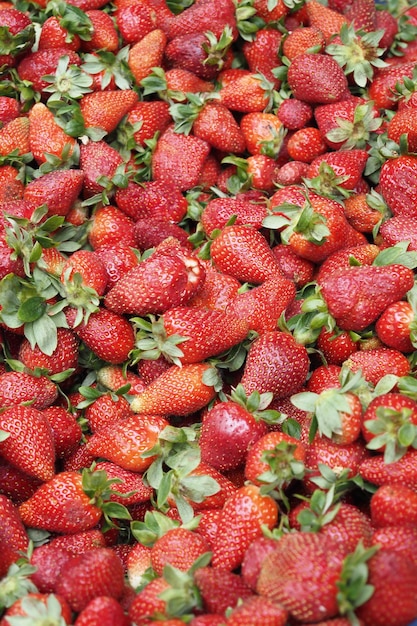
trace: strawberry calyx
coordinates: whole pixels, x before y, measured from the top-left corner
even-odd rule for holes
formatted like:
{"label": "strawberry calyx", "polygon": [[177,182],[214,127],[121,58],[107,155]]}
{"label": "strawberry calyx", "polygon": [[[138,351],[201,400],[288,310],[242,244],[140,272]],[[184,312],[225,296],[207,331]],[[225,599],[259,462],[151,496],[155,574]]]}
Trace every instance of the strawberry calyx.
{"label": "strawberry calyx", "polygon": [[294,455],[297,445],[285,440],[281,440],[273,449],[264,451],[261,456],[261,461],[269,466],[269,469],[256,477],[261,483],[260,490],[261,495],[271,495],[275,500],[282,501],[287,510],[290,508],[287,496],[285,492],[286,487],[294,480],[302,480],[305,475],[305,465],[301,460],[297,460]]}
{"label": "strawberry calyx", "polygon": [[62,0],[53,0],[47,4],[45,11],[45,16],[53,16],[59,19],[60,26],[68,32],[65,42],[69,43],[73,41],[75,34],[84,41],[90,41],[93,33],[93,26],[90,19],[83,10],[74,5],[68,4]]}
{"label": "strawberry calyx", "polygon": [[236,24],[240,37],[246,41],[253,41],[258,30],[262,29],[265,25],[265,21],[257,14],[257,10],[254,6],[254,0],[235,0],[235,12]]}
{"label": "strawberry calyx", "polygon": [[[317,245],[321,245],[326,241],[330,234],[329,229],[326,224],[326,217],[315,211],[307,195],[304,204],[301,206],[289,203],[284,203],[271,208],[272,213],[264,218],[263,222],[263,226],[274,230],[280,230],[281,242],[288,245],[291,237],[294,233],[300,233],[309,241]],[[321,165],[326,165],[323,161]]]}
{"label": "strawberry calyx", "polygon": [[415,269],[417,266],[417,252],[412,250],[408,250],[409,245],[409,241],[402,241],[393,246],[384,249],[380,251],[373,261],[372,265],[377,266],[388,266],[394,264],[403,265],[411,269]]}
{"label": "strawberry calyx", "polygon": [[203,603],[201,594],[198,587],[195,582],[194,577],[195,571],[202,567],[209,565],[212,555],[210,551],[201,555],[196,560],[188,571],[184,572],[168,563],[164,567],[162,576],[170,586],[166,589],[162,591],[159,597],[166,602],[166,614],[173,616],[180,616],[185,619],[193,619],[194,611],[203,609]]}
{"label": "strawberry calyx", "polygon": [[326,48],[326,53],[333,57],[339,65],[343,68],[346,75],[352,75],[353,81],[360,87],[364,88],[368,82],[373,78],[374,68],[383,68],[387,66],[386,62],[379,57],[385,52],[385,48],[379,48],[378,45],[384,34],[383,30],[366,32],[360,31],[356,31],[353,25],[343,24],[340,30],[340,37],[341,43],[330,43]]}
{"label": "strawberry calyx", "polygon": [[134,88],[134,80],[128,65],[129,46],[125,46],[115,54],[107,50],[99,50],[93,54],[89,53],[84,54],[81,69],[88,74],[93,75],[101,74],[101,90],[109,86],[111,80],[114,80],[116,86],[122,90]]}
{"label": "strawberry calyx", "polygon": [[174,128],[175,132],[182,133],[187,135],[191,132],[193,124],[204,107],[206,102],[214,100],[220,97],[218,92],[209,92],[191,93],[189,92],[185,94],[188,102],[172,102],[169,108],[169,111],[174,122]]}
{"label": "strawberry calyx", "polygon": [[175,503],[183,523],[188,523],[194,518],[194,512],[189,500],[197,503],[202,502],[205,498],[218,492],[220,488],[216,480],[209,475],[193,475],[193,471],[199,466],[201,459],[201,454],[198,442],[198,432],[197,428],[186,427],[180,428],[168,426],[160,433],[157,444],[150,450],[142,454],[143,458],[157,456],[143,476],[144,482],[156,490],[156,498],[155,505],[158,510],[165,512],[170,508],[170,501]]}
{"label": "strawberry calyx", "polygon": [[321,293],[321,287],[316,283],[309,283],[300,291],[299,296],[302,301],[301,308],[301,312],[286,320],[282,315],[279,321],[279,325],[282,330],[287,329],[293,334],[297,342],[303,345],[314,344],[318,337],[323,327],[330,332],[334,332],[337,328],[335,319],[329,312],[326,302]]}
{"label": "strawberry calyx", "polygon": [[223,69],[225,61],[225,57],[230,47],[234,40],[232,29],[230,26],[226,26],[218,38],[213,32],[209,31],[204,33],[207,41],[202,44],[202,48],[207,55],[203,62],[204,65],[215,67],[220,71]]}
{"label": "strawberry calyx", "polygon": [[274,425],[282,423],[286,418],[286,416],[275,410],[266,408],[271,404],[274,395],[270,392],[261,393],[255,391],[247,395],[242,384],[238,384],[227,397],[229,399],[237,404],[253,415],[256,421],[260,421],[261,420],[270,425]]}
{"label": "strawberry calyx", "polygon": [[19,624],[22,626],[42,626],[42,624],[47,624],[51,626],[65,626],[67,623],[62,614],[62,606],[57,597],[53,594],[48,594],[45,602],[35,595],[29,595],[21,599],[21,609],[23,614],[16,617],[11,616],[8,620],[10,624]]}
{"label": "strawberry calyx", "polygon": [[0,27],[0,55],[9,55],[16,56],[21,54],[32,47],[35,41],[35,34],[34,25],[31,23],[24,28],[13,34],[8,26],[2,25]]}
{"label": "strawberry calyx", "polygon": [[15,601],[25,596],[29,593],[36,593],[38,590],[32,581],[30,577],[37,569],[29,563],[30,553],[20,558],[15,562],[11,564],[5,577],[0,580],[0,610],[6,609],[14,604]]}
{"label": "strawberry calyx", "polygon": [[340,508],[341,504],[339,498],[335,493],[335,484],[332,484],[329,490],[325,491],[316,488],[309,500],[302,498],[302,501],[309,504],[299,512],[297,516],[297,521],[300,525],[301,532],[319,532],[325,526],[334,520]]}
{"label": "strawberry calyx", "polygon": [[133,492],[126,494],[116,491],[111,487],[122,482],[122,480],[117,478],[109,479],[105,470],[95,470],[95,462],[91,467],[82,469],[82,487],[84,492],[90,499],[90,504],[98,508],[102,511],[104,517],[103,532],[110,528],[118,527],[114,520],[131,520],[131,516],[127,508],[118,502],[112,501],[110,499],[112,495],[117,495],[120,497],[127,497],[131,496]]}
{"label": "strawberry calyx", "polygon": [[327,197],[331,199],[339,201],[349,197],[355,192],[351,189],[347,189],[344,185],[350,178],[349,174],[343,175],[338,175],[333,167],[324,160],[319,164],[318,175],[310,179],[306,178],[304,181],[308,189],[315,191],[319,195]]}
{"label": "strawberry calyx", "polygon": [[410,447],[417,448],[417,426],[410,421],[410,417],[412,413],[411,409],[404,407],[400,410],[381,406],[376,409],[376,419],[365,420],[364,425],[368,431],[375,436],[365,446],[371,450],[377,450],[384,449],[384,459],[385,463],[391,463],[397,461],[404,456]]}
{"label": "strawberry calyx", "polygon": [[[139,542],[145,546],[152,547],[157,540],[170,530],[177,528],[182,525],[179,521],[165,515],[161,512],[154,509],[146,511],[143,521],[132,521],[130,526],[133,537]],[[198,524],[198,520],[194,519],[191,525],[187,525],[188,529],[195,528]]]}
{"label": "strawberry calyx", "polygon": [[339,591],[337,595],[337,599],[340,613],[347,616],[353,626],[359,626],[359,622],[355,614],[355,610],[366,602],[372,595],[374,591],[374,587],[367,583],[369,572],[367,563],[378,550],[380,546],[373,546],[366,549],[361,541],[359,542],[354,552],[348,554],[344,560],[341,574],[337,584]]}
{"label": "strawberry calyx", "polygon": [[337,127],[330,130],[326,133],[326,138],[330,141],[341,144],[341,149],[350,149],[352,148],[365,149],[373,133],[379,129],[383,121],[381,117],[376,117],[372,101],[357,105],[354,112],[352,121],[336,117]]}
{"label": "strawberry calyx", "polygon": [[131,318],[131,321],[138,330],[136,336],[135,347],[131,354],[132,365],[143,359],[148,360],[156,360],[162,355],[170,362],[180,366],[183,353],[181,348],[177,346],[187,340],[187,338],[177,334],[167,335],[162,315],[158,318],[154,315],[148,315],[147,318]]}
{"label": "strawberry calyx", "polygon": [[86,72],[76,65],[69,64],[69,56],[65,55],[60,58],[56,68],[55,74],[44,75],[43,79],[51,85],[44,88],[44,92],[52,94],[47,101],[47,103],[50,107],[53,102],[58,101],[72,102],[81,98],[85,93],[90,93],[93,80]]}

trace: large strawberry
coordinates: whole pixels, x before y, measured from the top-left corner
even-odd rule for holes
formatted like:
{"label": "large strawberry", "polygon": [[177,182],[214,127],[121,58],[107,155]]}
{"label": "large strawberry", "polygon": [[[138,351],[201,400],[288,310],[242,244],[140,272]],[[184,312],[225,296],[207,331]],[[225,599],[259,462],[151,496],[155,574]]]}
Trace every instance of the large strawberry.
{"label": "large strawberry", "polygon": [[346,94],[347,88],[347,79],[341,68],[331,56],[323,54],[314,54],[307,53],[296,56],[293,60],[288,71],[288,82],[295,98],[309,103],[318,104],[326,104],[340,100]]}

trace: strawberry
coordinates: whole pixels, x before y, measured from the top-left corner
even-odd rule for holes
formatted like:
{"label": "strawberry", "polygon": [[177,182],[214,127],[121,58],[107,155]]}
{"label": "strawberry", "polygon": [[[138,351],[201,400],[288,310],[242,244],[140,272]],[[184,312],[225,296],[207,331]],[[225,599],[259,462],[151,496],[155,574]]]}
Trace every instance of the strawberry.
{"label": "strawberry", "polygon": [[255,400],[242,396],[236,389],[229,400],[215,404],[203,417],[199,443],[201,451],[201,459],[221,471],[229,470],[241,466],[244,462],[249,449],[254,445],[256,441],[266,433],[267,429],[266,423],[262,419],[262,406],[253,408],[249,403]]}
{"label": "strawberry", "polygon": [[30,152],[29,137],[29,121],[27,117],[18,117],[5,124],[0,130],[0,155],[7,155],[11,152],[16,151],[19,156]]}
{"label": "strawberry", "polygon": [[204,162],[208,155],[210,150],[210,146],[206,141],[194,136],[175,133],[173,127],[169,126],[159,138],[152,159],[152,164],[153,180],[160,182],[170,182],[175,184],[180,191],[185,191],[197,185],[198,181]]}
{"label": "strawberry", "polygon": [[0,166],[0,201],[1,203],[18,200],[23,198],[24,186],[22,182],[17,179],[18,174],[18,170],[10,165]]}
{"label": "strawberry", "polygon": [[409,560],[416,564],[415,551],[415,547],[417,539],[417,530],[415,526],[398,526],[388,525],[375,529],[372,535],[372,541],[373,545],[379,544],[382,548],[397,551],[404,552]]}
{"label": "strawberry", "polygon": [[[307,126],[295,131],[288,140],[287,146],[288,154],[293,160],[308,163],[315,162],[326,150],[326,146],[321,131],[314,127]],[[306,172],[309,177],[311,176],[309,167]]]}
{"label": "strawberry", "polygon": [[93,433],[105,426],[117,423],[128,417],[132,416],[129,402],[122,396],[106,392],[94,399],[84,410],[84,415],[88,423],[90,429]]}
{"label": "strawberry", "polygon": [[380,225],[379,233],[382,239],[382,245],[385,246],[390,247],[394,246],[402,241],[409,241],[408,250],[417,250],[417,239],[414,227],[415,221],[414,216],[404,215],[397,215],[397,216],[389,218]]}
{"label": "strawberry", "polygon": [[66,26],[66,22],[54,15],[47,18],[43,24],[41,30],[38,47],[38,50],[56,48],[68,48],[68,49],[76,52],[80,49],[81,43],[81,39],[77,34],[70,32]]}
{"label": "strawberry", "polygon": [[132,545],[126,558],[126,572],[127,578],[131,586],[135,589],[140,587],[144,580],[144,573],[151,567],[150,554],[151,548],[138,542]]}
{"label": "strawberry", "polygon": [[360,350],[352,354],[344,363],[348,367],[355,372],[361,369],[365,380],[375,386],[381,378],[388,374],[392,374],[395,376],[406,376],[410,371],[410,364],[407,358],[399,351],[392,349],[382,347],[366,350]]}
{"label": "strawberry", "polygon": [[376,333],[379,339],[387,346],[404,353],[412,352],[414,348],[412,341],[414,341],[414,325],[415,313],[413,308],[410,303],[402,300],[390,304],[378,319],[375,326]]}
{"label": "strawberry", "polygon": [[137,102],[138,96],[133,90],[127,89],[125,90],[110,90],[94,92],[84,95],[80,102],[80,107],[84,122],[86,128],[93,127],[98,127],[104,130],[108,133],[112,132],[118,125],[122,119],[132,108]]}
{"label": "strawberry", "polygon": [[[102,517],[104,511],[109,510],[109,505],[105,505],[110,495],[105,472],[95,474],[87,470],[83,470],[83,475],[75,471],[64,471],[56,473],[51,479],[43,483],[30,498],[19,506],[19,513],[25,525],[58,533],[70,534],[92,529],[96,526]],[[110,503],[110,511],[115,512],[114,503]]]}
{"label": "strawberry", "polygon": [[327,183],[326,176],[322,171],[322,163],[328,165],[334,172],[337,178],[340,178],[339,186],[345,189],[352,190],[356,188],[360,180],[368,158],[368,153],[360,148],[326,153],[323,153],[315,158],[311,163],[307,171],[307,177],[313,179],[317,176],[323,179],[324,187]]}
{"label": "strawberry", "polygon": [[78,362],[78,341],[75,335],[71,330],[64,328],[57,328],[57,346],[51,355],[47,355],[40,350],[38,345],[32,348],[29,341],[25,338],[21,343],[18,356],[20,361],[28,368],[33,370],[37,367],[43,368],[50,375],[56,374],[72,368],[75,369]]}
{"label": "strawberry", "polygon": [[98,548],[72,558],[65,566],[59,577],[55,587],[56,592],[67,600],[73,611],[80,612],[95,598],[102,596],[108,596],[117,599],[121,597],[124,585],[124,573],[122,564],[118,556],[110,548]]}
{"label": "strawberry", "polygon": [[54,405],[43,410],[42,413],[49,423],[52,430],[55,450],[55,454],[57,458],[63,458],[67,457],[77,449],[82,438],[82,430],[74,415],[63,407]]}
{"label": "strawberry", "polygon": [[415,525],[417,517],[417,494],[415,490],[405,485],[399,484],[387,484],[378,487],[372,496],[370,502],[370,511],[372,523],[375,528],[387,526],[402,526]]}
{"label": "strawberry", "polygon": [[417,172],[417,157],[413,155],[403,155],[386,161],[383,165],[381,169],[379,185],[379,191],[385,201],[395,216],[406,216],[415,217],[415,209],[414,182]]}
{"label": "strawberry", "polygon": [[256,9],[256,13],[264,20],[268,23],[280,20],[282,17],[286,16],[288,12],[288,8],[282,0],[278,0],[272,7],[268,4],[267,0],[254,0],[254,8]]}
{"label": "strawberry", "polygon": [[316,0],[309,0],[306,6],[307,14],[310,28],[312,26],[318,28],[323,34],[327,41],[334,35],[338,34],[343,24],[347,23],[347,20],[341,13],[323,5]]}
{"label": "strawberry", "polygon": [[152,495],[152,488],[144,484],[141,474],[123,468],[109,461],[101,461],[96,464],[95,469],[96,471],[104,470],[108,478],[115,481],[111,488],[113,492],[110,497],[111,502],[117,502],[126,506],[149,501]]}
{"label": "strawberry", "polygon": [[398,460],[388,464],[385,463],[383,455],[377,455],[364,460],[361,462],[359,470],[361,475],[364,479],[377,485],[396,485],[398,484],[406,486],[412,489],[416,489],[417,481],[417,454],[415,450],[410,450]]}
{"label": "strawberry", "polygon": [[278,275],[267,279],[260,285],[248,291],[238,294],[232,299],[227,307],[226,311],[232,312],[240,318],[247,320],[250,330],[254,330],[260,334],[264,332],[276,330],[279,318],[295,296],[295,287],[292,281]]}
{"label": "strawberry", "polygon": [[117,28],[121,35],[124,44],[134,44],[140,40],[157,27],[157,16],[151,5],[147,2],[130,3],[119,8],[116,13],[116,22]]}
{"label": "strawberry", "polygon": [[[296,532],[283,535],[279,540],[274,551],[264,560],[258,582],[257,589],[259,594],[283,605],[291,617],[300,621],[311,620],[317,621],[335,617],[338,613],[337,597],[338,591],[337,582],[341,573],[344,559],[346,552],[344,546],[322,534]],[[293,589],[297,589],[296,595]]]}
{"label": "strawberry", "polygon": [[120,626],[129,626],[130,622],[121,605],[116,599],[111,596],[106,595],[102,596],[98,596],[92,599],[78,615],[73,626],[111,626],[116,623]]}
{"label": "strawberry", "polygon": [[380,69],[377,74],[373,79],[368,89],[369,97],[374,103],[375,109],[394,109],[396,105],[395,87],[397,83],[402,84],[405,77],[412,78],[415,61],[400,63],[392,66]]}
{"label": "strawberry", "polygon": [[134,333],[133,328],[129,321],[120,315],[101,307],[89,315],[87,322],[77,323],[74,327],[76,316],[76,311],[72,308],[66,310],[67,320],[78,337],[100,358],[110,363],[115,364],[121,363],[128,359],[129,352],[134,348]]}
{"label": "strawberry", "polygon": [[[333,58],[324,54],[315,54],[306,53],[298,55],[294,58],[288,70],[288,82],[294,97],[305,102],[315,104],[327,104],[341,99],[345,94],[347,90],[347,80],[341,68]],[[311,0],[308,5],[311,6]]]}
{"label": "strawberry", "polygon": [[45,376],[37,376],[21,371],[8,371],[0,374],[0,401],[2,407],[9,407],[23,403],[30,403],[33,408],[41,410],[53,404],[58,395],[58,390],[55,384]]}
{"label": "strawberry", "polygon": [[4,495],[0,494],[0,517],[1,521],[0,540],[0,544],[2,552],[2,559],[0,567],[0,576],[3,578],[7,573],[9,567],[19,559],[22,552],[26,552],[29,546],[28,536],[25,528],[22,523],[16,507],[9,498]]}
{"label": "strawberry", "polygon": [[3,46],[0,61],[2,65],[9,66],[15,65],[15,61],[26,51],[30,50],[34,42],[34,28],[30,18],[23,11],[17,10],[12,4],[1,7],[0,14],[0,23],[3,35]]}
{"label": "strawberry", "polygon": [[414,282],[413,273],[404,266],[394,264],[387,266],[375,266],[365,265],[342,269],[330,275],[322,277],[320,282],[321,292],[327,304],[328,310],[335,319],[338,327],[345,330],[360,331],[376,320],[389,304],[402,298],[412,286]]}
{"label": "strawberry", "polygon": [[211,257],[217,269],[232,276],[242,282],[247,282],[259,284],[265,281],[268,277],[279,273],[278,263],[269,246],[264,236],[253,227],[244,225],[234,224],[224,227],[212,243],[210,249]]}
{"label": "strawberry", "polygon": [[222,510],[222,515],[213,549],[212,564],[214,568],[223,568],[231,571],[238,567],[242,562],[247,549],[254,539],[262,535],[262,527],[273,528],[276,524],[278,517],[278,506],[271,496],[262,496],[258,486],[248,484],[240,488],[226,500]]}
{"label": "strawberry", "polygon": [[250,347],[247,357],[241,382],[247,394],[256,390],[260,393],[270,392],[279,397],[286,397],[300,389],[308,374],[310,363],[305,347],[297,343],[291,334],[276,330],[267,332],[256,338]]}
{"label": "strawberry", "polygon": [[141,146],[146,146],[145,141],[153,138],[158,130],[161,134],[165,130],[172,121],[169,109],[169,104],[161,100],[138,101],[130,110],[127,115],[126,121],[130,124],[137,125],[137,130],[134,131],[133,137],[136,143]]}
{"label": "strawberry", "polygon": [[211,147],[226,153],[230,152],[239,154],[245,152],[245,139],[239,126],[231,111],[220,103],[212,102],[207,102],[200,110],[192,126],[193,134],[203,140],[209,143]]}
{"label": "strawberry", "polygon": [[376,8],[374,0],[353,0],[346,12],[347,19],[352,20],[355,30],[373,31],[376,29]]}
{"label": "strawberry", "polygon": [[129,50],[128,65],[131,72],[137,84],[138,84],[149,75],[154,67],[160,66],[163,58],[163,54],[166,46],[167,40],[166,36],[163,30],[156,28],[148,33],[133,45]]}
{"label": "strawberry", "polygon": [[54,74],[58,65],[59,60],[64,56],[68,57],[70,65],[75,65],[79,66],[81,63],[81,58],[77,53],[64,47],[65,48],[50,48],[31,52],[23,57],[17,67],[18,74],[21,80],[30,81],[34,90],[41,93],[49,84],[43,77],[47,75]]}
{"label": "strawberry", "polygon": [[95,456],[104,458],[115,463],[124,469],[139,472],[144,472],[154,459],[150,457],[142,458],[142,453],[147,452],[156,444],[159,434],[168,424],[164,418],[155,414],[147,415],[146,420],[135,415],[124,419],[119,422],[104,426],[91,436],[87,444],[88,451]]}
{"label": "strawberry", "polygon": [[5,612],[2,621],[2,626],[12,626],[14,619],[33,621],[40,619],[45,621],[58,620],[64,625],[69,625],[71,622],[71,609],[69,605],[63,597],[55,594],[43,594],[35,592],[31,592],[16,600]]}
{"label": "strawberry", "polygon": [[[355,230],[365,233],[370,233],[375,232],[375,230],[388,215],[388,209],[381,197],[375,199],[375,203],[373,194],[361,193],[356,193],[345,199],[345,214],[348,221]],[[395,243],[390,244],[395,246]]]}
{"label": "strawberry", "polygon": [[246,599],[232,610],[228,616],[227,623],[230,626],[241,626],[246,623],[255,626],[284,626],[287,622],[288,613],[286,609],[278,603],[269,600],[258,596],[254,596]]}
{"label": "strawberry", "polygon": [[112,391],[116,391],[128,383],[130,384],[130,394],[140,393],[145,387],[145,383],[143,379],[129,370],[125,371],[125,369],[118,365],[106,365],[97,370],[97,381],[106,388]]}
{"label": "strawberry", "polygon": [[279,263],[281,271],[287,279],[291,280],[295,283],[296,287],[301,287],[311,281],[313,277],[315,266],[311,261],[302,258],[287,245],[283,244],[278,244],[272,247],[272,250]]}
{"label": "strawberry", "polygon": [[206,276],[203,284],[199,291],[188,301],[188,306],[196,306],[219,310],[225,310],[232,299],[236,296],[241,285],[239,281],[227,274],[219,272],[210,266],[206,266]]}
{"label": "strawberry", "polygon": [[[291,436],[279,431],[271,431],[261,436],[249,449],[246,458],[244,471],[246,479],[259,486],[272,482],[278,487],[287,487],[294,478],[298,476],[297,472],[301,471],[302,466],[305,456],[305,447],[300,441]],[[267,479],[267,472],[273,481]],[[301,463],[296,467],[297,462]]]}
{"label": "strawberry", "polygon": [[398,143],[399,143],[401,135],[406,135],[407,138],[408,152],[416,152],[417,146],[416,110],[413,108],[404,108],[396,112],[388,124],[387,129],[388,138]]}
{"label": "strawberry", "polygon": [[91,39],[82,40],[81,45],[81,49],[85,52],[93,52],[98,49],[113,52],[119,51],[119,43],[118,34],[113,20],[111,16],[104,11],[96,9],[89,10],[86,10],[85,13],[89,19],[92,25]]}
{"label": "strawberry", "polygon": [[64,549],[72,555],[78,555],[95,548],[106,546],[104,534],[100,530],[93,528],[94,529],[83,531],[77,531],[71,534],[66,534],[54,537],[49,543],[49,545],[63,549]]}
{"label": "strawberry", "polygon": [[199,78],[206,80],[214,80],[222,69],[230,66],[231,56],[229,49],[233,39],[230,27],[226,27],[218,38],[212,31],[204,32],[194,32],[176,36],[167,43],[164,54],[167,65],[174,68],[181,68],[193,73]]}
{"label": "strawberry", "polygon": [[134,232],[134,223],[124,212],[111,205],[107,205],[98,208],[91,217],[88,239],[90,244],[95,251],[104,246],[111,246],[122,243],[133,248],[136,243]]}
{"label": "strawberry", "polygon": [[40,546],[36,547],[33,551],[30,562],[36,570],[32,575],[31,579],[41,593],[53,593],[57,582],[61,572],[73,555],[64,548],[54,544],[54,542],[49,542]]}
{"label": "strawberry", "polygon": [[281,65],[279,53],[282,37],[281,33],[278,30],[265,28],[260,28],[255,32],[252,41],[246,41],[243,45],[243,53],[248,65],[249,70],[255,73],[259,73],[263,75],[278,88],[281,83],[276,78],[273,72],[275,68]]}
{"label": "strawberry", "polygon": [[263,154],[275,158],[280,151],[283,139],[282,124],[278,117],[272,113],[254,112],[244,114],[240,122],[240,127],[245,139],[247,151],[251,154]]}
{"label": "strawberry", "polygon": [[204,279],[204,269],[196,257],[190,255],[187,250],[182,249],[179,243],[174,238],[164,242],[148,257],[138,265],[125,274],[107,294],[105,298],[105,307],[117,313],[132,313],[136,315],[144,315],[154,313],[162,313],[172,307],[185,305],[192,295],[197,292]]}
{"label": "strawberry", "polygon": [[3,460],[0,463],[0,493],[12,500],[13,503],[17,505],[30,497],[42,481],[21,471],[16,467]]}
{"label": "strawberry", "polygon": [[230,80],[225,80],[226,70],[219,75],[219,81],[221,85],[219,93],[220,95],[220,102],[225,106],[233,111],[248,113],[258,111],[263,111],[269,107],[271,97],[274,85],[260,74],[244,69],[237,68],[230,70]]}
{"label": "strawberry", "polygon": [[150,552],[151,566],[157,575],[162,576],[164,567],[168,563],[172,566],[182,571],[187,571],[192,565],[197,558],[208,552],[208,544],[202,536],[195,532],[182,527],[177,527],[169,530],[156,540],[152,547]]}
{"label": "strawberry", "polygon": [[170,237],[177,239],[183,248],[192,250],[192,246],[189,241],[189,233],[183,228],[173,223],[162,220],[157,220],[153,218],[143,218],[136,221],[134,228],[134,234],[137,248],[143,251],[155,248],[166,239]]}
{"label": "strawberry", "polygon": [[303,54],[307,52],[312,48],[317,49],[318,52],[323,52],[325,45],[325,39],[321,30],[314,26],[305,26],[296,28],[287,35],[283,42],[282,47],[283,54],[291,61],[300,54]]}
{"label": "strawberry", "polygon": [[358,350],[358,344],[348,331],[341,331],[337,330],[333,331],[328,331],[323,327],[317,339],[317,347],[323,354],[327,362],[339,366],[350,357],[350,355]]}
{"label": "strawberry", "polygon": [[187,202],[178,186],[172,181],[157,181],[153,180],[138,184],[133,181],[129,182],[126,188],[118,189],[115,195],[116,206],[136,222],[138,220],[142,218],[151,218],[171,222],[179,222],[184,218],[187,211]]}
{"label": "strawberry", "polygon": [[19,102],[12,97],[4,96],[0,96],[0,120],[3,125],[16,118],[20,115],[21,110],[21,106]]}
{"label": "strawberry", "polygon": [[132,410],[137,413],[144,413],[168,415],[183,415],[190,414],[206,406],[215,396],[215,389],[204,381],[208,379],[213,370],[208,363],[191,363],[183,366],[173,365],[152,382],[148,386],[144,391],[136,396],[131,404]]}
{"label": "strawberry", "polygon": [[[415,595],[415,585],[417,581],[417,568],[406,556],[397,552],[382,548],[372,556],[368,563],[369,574],[368,579],[368,584],[373,585],[374,589],[372,596],[356,610],[358,618],[378,626],[407,624],[414,619],[417,613],[417,599]],[[392,609],[395,605],[395,617]]]}
{"label": "strawberry", "polygon": [[324,260],[318,269],[316,276],[316,280],[320,284],[323,279],[342,270],[348,269],[352,267],[351,260],[353,257],[359,265],[372,265],[380,251],[379,247],[374,244],[367,243],[362,245],[347,246],[335,251]]}
{"label": "strawberry", "polygon": [[235,36],[237,34],[236,27],[235,8],[232,0],[198,0],[170,21],[167,31],[168,38],[172,39],[177,36],[199,32],[211,31],[218,37],[225,26],[230,26]]}
{"label": "strawberry", "polygon": [[52,112],[42,103],[38,101],[31,109],[29,113],[29,143],[31,151],[36,161],[39,165],[47,161],[46,154],[51,154],[59,159],[64,160],[71,156],[76,146],[76,140],[65,132],[57,123]]}
{"label": "strawberry", "polygon": [[[206,309],[198,307],[173,307],[164,313],[161,320],[162,328],[160,322],[155,321],[152,325],[156,351],[160,351],[168,360],[178,365],[186,363],[196,363],[229,350],[245,339],[248,332],[248,326],[245,320],[236,316],[231,312]],[[171,354],[168,347],[176,344],[180,340],[179,350],[178,354]],[[165,352],[165,342],[167,342],[167,349]]]}
{"label": "strawberry", "polygon": [[137,624],[155,623],[153,617],[157,618],[158,615],[166,615],[166,601],[159,596],[171,587],[163,577],[156,577],[145,585],[136,595],[128,610],[128,615],[132,623]]}
{"label": "strawberry", "polygon": [[80,288],[76,280],[78,274],[81,278],[81,282],[82,286],[93,290],[100,296],[104,294],[107,284],[107,274],[104,266],[100,258],[92,250],[76,250],[64,263],[60,279],[65,285],[69,294],[77,299],[77,290]]}
{"label": "strawberry", "polygon": [[[91,141],[86,144],[81,144],[80,149],[80,159],[79,163],[81,171],[83,171],[85,178],[84,177],[83,191],[86,196],[102,193],[107,179],[111,180],[116,173],[117,168],[123,164],[123,160],[118,151],[102,140],[94,142]],[[99,184],[102,179],[104,184]]]}
{"label": "strawberry", "polygon": [[277,117],[288,130],[296,130],[302,128],[308,124],[312,118],[313,112],[311,105],[294,97],[292,97],[284,100],[279,106],[277,112]]}
{"label": "strawberry", "polygon": [[[107,274],[107,284],[106,289],[108,290],[115,285],[117,281],[133,267],[137,265],[139,261],[134,249],[125,242],[124,236],[123,241],[116,244],[105,245],[95,248],[95,252],[104,264]],[[99,233],[96,231],[95,235],[90,238],[94,240]],[[97,225],[104,226],[105,220],[102,222]],[[104,217],[107,211],[104,211],[102,215]],[[116,214],[116,218],[121,217]],[[121,227],[121,231],[125,230]],[[121,225],[123,225],[123,220]]]}
{"label": "strawberry", "polygon": [[33,180],[26,185],[24,192],[24,199],[35,204],[36,207],[46,203],[48,210],[48,215],[57,215],[66,216],[76,201],[81,191],[84,178],[83,172],[79,170],[71,169],[57,170],[46,173],[42,176]]}
{"label": "strawberry", "polygon": [[253,592],[239,575],[219,567],[214,568],[209,566],[198,568],[195,572],[194,579],[202,597],[204,610],[209,613],[219,614],[223,615],[228,607],[235,607],[240,599],[242,600],[253,596]]}
{"label": "strawberry", "polygon": [[321,437],[316,437],[306,448],[305,466],[308,470],[304,483],[305,487],[310,491],[314,491],[317,487],[310,479],[320,475],[319,466],[323,464],[328,466],[335,471],[339,472],[344,468],[348,470],[349,478],[352,478],[358,474],[359,469],[369,456],[369,453],[364,446],[362,441],[359,439],[350,444],[341,445],[336,443],[329,439]]}

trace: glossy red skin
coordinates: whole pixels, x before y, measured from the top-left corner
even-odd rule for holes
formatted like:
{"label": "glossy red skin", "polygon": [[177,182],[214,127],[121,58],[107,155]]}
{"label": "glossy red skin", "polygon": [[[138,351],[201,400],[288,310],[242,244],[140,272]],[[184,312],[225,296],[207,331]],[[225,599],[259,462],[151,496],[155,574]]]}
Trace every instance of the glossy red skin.
{"label": "glossy red skin", "polygon": [[255,443],[259,438],[267,432],[267,426],[262,420],[258,420],[244,408],[233,402],[229,401],[216,404],[203,418],[201,433],[199,442],[201,450],[202,460],[222,471],[236,468],[244,463],[249,447]]}

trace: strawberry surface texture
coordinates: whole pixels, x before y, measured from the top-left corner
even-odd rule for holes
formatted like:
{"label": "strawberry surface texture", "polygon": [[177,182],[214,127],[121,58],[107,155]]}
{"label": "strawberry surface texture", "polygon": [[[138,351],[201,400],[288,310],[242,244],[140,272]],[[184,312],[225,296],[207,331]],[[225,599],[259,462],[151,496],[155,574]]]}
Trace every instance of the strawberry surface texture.
{"label": "strawberry surface texture", "polygon": [[0,626],[416,626],[417,613],[417,9],[410,0],[0,0]]}

